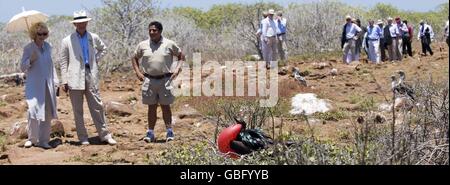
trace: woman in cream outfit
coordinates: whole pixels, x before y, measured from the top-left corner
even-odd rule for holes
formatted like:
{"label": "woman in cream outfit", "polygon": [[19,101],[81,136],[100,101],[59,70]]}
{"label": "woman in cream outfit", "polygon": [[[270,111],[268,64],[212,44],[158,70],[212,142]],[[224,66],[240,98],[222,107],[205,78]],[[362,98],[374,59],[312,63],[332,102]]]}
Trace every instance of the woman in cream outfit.
{"label": "woman in cream outfit", "polygon": [[51,56],[52,48],[48,42],[44,41],[48,38],[49,32],[48,28],[45,23],[40,22],[32,25],[29,31],[29,35],[32,40],[30,43],[25,46],[20,66],[22,71],[26,74],[26,85],[25,89],[26,101],[28,105],[28,139],[24,146],[27,148],[34,145],[46,149],[52,148],[48,143],[50,139],[51,120],[57,118],[56,105],[56,92],[55,87],[58,85],[59,81],[57,77]]}

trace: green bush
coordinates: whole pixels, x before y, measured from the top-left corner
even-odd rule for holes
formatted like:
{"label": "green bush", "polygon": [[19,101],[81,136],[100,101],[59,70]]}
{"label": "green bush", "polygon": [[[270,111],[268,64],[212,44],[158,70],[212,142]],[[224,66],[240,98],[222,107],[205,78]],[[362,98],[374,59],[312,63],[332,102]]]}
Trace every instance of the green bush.
{"label": "green bush", "polygon": [[365,112],[373,110],[375,107],[375,103],[376,103],[373,97],[368,97],[366,98],[365,98],[361,101],[358,103],[358,108],[360,111],[364,111]]}
{"label": "green bush", "polygon": [[337,121],[342,120],[348,118],[348,116],[346,112],[344,110],[338,109],[339,110],[328,111],[330,112],[326,112],[320,113],[322,112],[316,113],[312,116],[318,119],[329,121]]}
{"label": "green bush", "polygon": [[295,143],[289,146],[279,143],[272,145],[266,149],[254,152],[250,154],[242,156],[236,160],[225,156],[218,151],[217,151],[216,147],[206,142],[184,147],[172,147],[160,153],[155,164],[172,165],[309,165],[318,164],[322,165],[331,164],[355,164],[356,162],[354,158],[355,153],[353,149],[349,147],[341,147],[329,141],[320,141],[313,138],[309,138],[301,136],[289,136],[288,139]]}

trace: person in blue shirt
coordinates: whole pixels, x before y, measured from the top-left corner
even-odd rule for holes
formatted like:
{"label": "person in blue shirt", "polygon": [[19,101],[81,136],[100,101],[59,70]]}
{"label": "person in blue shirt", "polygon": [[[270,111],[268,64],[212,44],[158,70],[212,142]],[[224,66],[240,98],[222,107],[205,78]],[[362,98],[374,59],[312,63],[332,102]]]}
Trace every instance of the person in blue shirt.
{"label": "person in blue shirt", "polygon": [[379,49],[381,56],[380,60],[383,62],[385,62],[387,60],[386,51],[387,47],[386,46],[386,41],[384,37],[384,23],[381,19],[377,21],[377,24],[380,29],[381,29],[380,44]]}
{"label": "person in blue shirt", "polygon": [[106,53],[107,47],[97,34],[87,31],[87,27],[88,23],[91,19],[84,10],[74,12],[74,17],[71,22],[77,28],[74,32],[63,39],[61,43],[61,48],[59,61],[61,70],[61,85],[64,92],[68,92],[72,105],[74,116],[77,135],[81,145],[89,145],[88,136],[83,115],[83,107],[84,97],[86,99],[90,113],[100,139],[103,142],[113,145],[117,143],[113,138],[107,127],[107,122],[103,105],[99,92],[99,69],[98,64]]}
{"label": "person in blue shirt", "polygon": [[286,18],[283,18],[282,13],[283,12],[279,11],[277,13],[276,23],[277,27],[277,37],[278,41],[277,46],[280,59],[284,61],[287,60],[287,56],[288,54],[286,42],[287,27],[287,22]]}
{"label": "person in blue shirt", "polygon": [[369,60],[373,63],[379,64],[380,62],[380,53],[379,51],[380,39],[382,35],[382,31],[380,27],[379,26],[374,24],[374,20],[369,20],[369,26],[367,26],[367,39],[369,47],[368,54],[369,52]]}

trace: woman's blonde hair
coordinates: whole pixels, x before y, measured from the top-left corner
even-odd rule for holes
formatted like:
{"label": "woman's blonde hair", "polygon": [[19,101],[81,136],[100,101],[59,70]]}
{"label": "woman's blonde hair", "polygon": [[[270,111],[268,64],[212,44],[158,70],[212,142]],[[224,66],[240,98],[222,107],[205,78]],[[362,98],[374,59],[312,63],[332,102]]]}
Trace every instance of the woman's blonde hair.
{"label": "woman's blonde hair", "polygon": [[46,31],[48,33],[49,31],[47,25],[43,22],[38,22],[34,24],[29,28],[29,35],[32,40],[36,40],[37,36],[37,32],[40,30]]}

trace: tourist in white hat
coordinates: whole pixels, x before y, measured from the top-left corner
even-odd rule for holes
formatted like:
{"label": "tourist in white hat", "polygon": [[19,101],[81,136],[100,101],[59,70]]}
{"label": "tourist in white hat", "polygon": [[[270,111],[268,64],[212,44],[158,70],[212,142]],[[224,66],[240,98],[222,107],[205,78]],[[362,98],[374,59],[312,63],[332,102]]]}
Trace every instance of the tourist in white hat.
{"label": "tourist in white hat", "polygon": [[380,27],[381,31],[380,41],[379,50],[381,55],[380,56],[380,61],[384,62],[387,59],[385,50],[387,49],[386,45],[386,41],[384,37],[385,33],[384,35],[384,23],[381,19],[377,21],[377,25]]}
{"label": "tourist in white hat", "polygon": [[275,12],[272,8],[268,11],[268,15],[262,22],[262,32],[263,42],[262,46],[263,50],[263,57],[266,62],[266,68],[269,69],[272,61],[276,61],[277,51],[277,35],[276,31],[277,29],[275,21],[273,19]]}
{"label": "tourist in white hat", "polygon": [[103,105],[99,92],[99,73],[98,64],[102,58],[106,53],[106,46],[98,35],[87,31],[87,24],[91,19],[84,10],[74,12],[74,17],[71,22],[76,27],[76,31],[62,40],[62,46],[59,60],[61,68],[62,88],[65,92],[69,92],[70,99],[72,104],[75,122],[78,138],[82,145],[89,145],[88,136],[84,123],[83,112],[83,99],[86,98],[92,118],[101,141],[112,145],[117,144],[107,128],[107,122]]}

